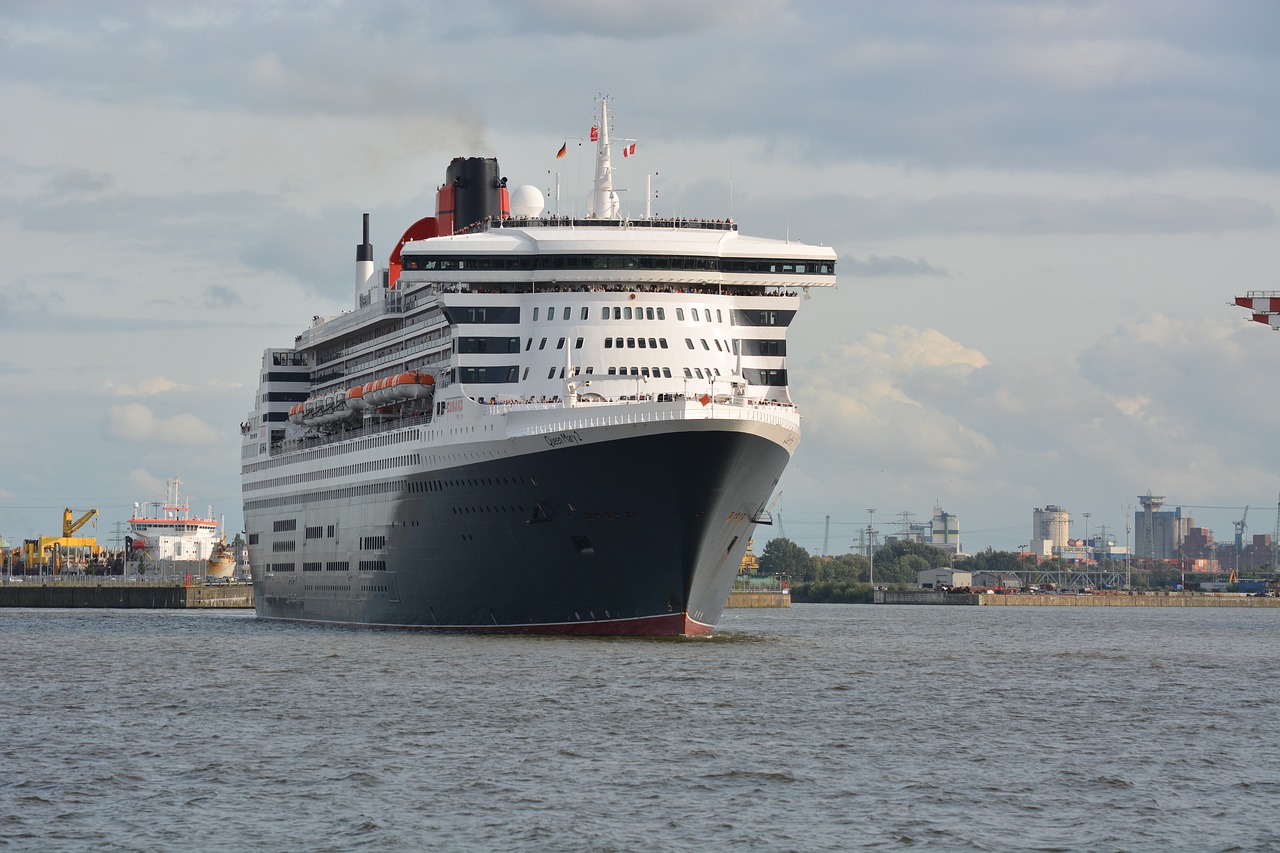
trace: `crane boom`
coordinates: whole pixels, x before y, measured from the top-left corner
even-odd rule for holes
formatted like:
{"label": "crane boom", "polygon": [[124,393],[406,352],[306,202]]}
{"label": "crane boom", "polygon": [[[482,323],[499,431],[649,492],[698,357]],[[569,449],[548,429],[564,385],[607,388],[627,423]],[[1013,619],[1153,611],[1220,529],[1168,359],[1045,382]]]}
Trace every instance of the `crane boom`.
{"label": "crane boom", "polygon": [[98,514],[98,509],[93,509],[89,510],[76,520],[72,521],[73,510],[65,507],[64,512],[63,531],[62,536],[65,538],[70,537],[86,523]]}

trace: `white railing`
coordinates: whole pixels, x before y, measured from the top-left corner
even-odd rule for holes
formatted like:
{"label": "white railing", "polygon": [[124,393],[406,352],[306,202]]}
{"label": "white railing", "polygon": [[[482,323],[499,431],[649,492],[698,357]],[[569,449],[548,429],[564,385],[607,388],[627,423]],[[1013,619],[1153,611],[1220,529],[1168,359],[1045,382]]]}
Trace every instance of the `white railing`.
{"label": "white railing", "polygon": [[[577,407],[562,410],[565,418],[508,429],[507,436],[528,436],[581,429],[678,421],[713,420],[748,420],[791,429],[799,428],[799,413],[792,407],[710,403],[704,407],[695,401],[683,405],[658,408],[640,407],[626,411],[616,411],[617,403],[579,403]],[[497,411],[523,410],[557,407],[537,404],[494,406]],[[583,410],[593,407],[606,407],[616,410],[608,414],[591,414]]]}

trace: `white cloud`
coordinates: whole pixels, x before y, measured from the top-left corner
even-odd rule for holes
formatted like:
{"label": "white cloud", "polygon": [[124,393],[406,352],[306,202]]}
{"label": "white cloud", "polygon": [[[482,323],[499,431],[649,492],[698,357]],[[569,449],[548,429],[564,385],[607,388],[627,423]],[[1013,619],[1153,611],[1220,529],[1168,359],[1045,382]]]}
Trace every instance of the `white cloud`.
{"label": "white cloud", "polygon": [[152,410],[140,404],[134,403],[108,407],[103,418],[103,431],[106,436],[121,442],[145,445],[165,445],[199,447],[220,441],[222,437],[217,430],[192,414],[180,414],[162,418],[156,416]]}

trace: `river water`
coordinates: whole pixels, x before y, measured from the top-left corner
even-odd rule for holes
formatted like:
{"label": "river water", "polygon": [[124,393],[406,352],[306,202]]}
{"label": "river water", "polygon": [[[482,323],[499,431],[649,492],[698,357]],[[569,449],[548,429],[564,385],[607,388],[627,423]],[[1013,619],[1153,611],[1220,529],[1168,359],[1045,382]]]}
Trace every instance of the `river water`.
{"label": "river water", "polygon": [[1238,851],[1279,849],[1280,609],[1035,608],[798,605],[788,610],[727,610],[716,637],[691,640],[619,640],[418,634],[265,623],[242,611],[0,610],[0,848],[126,850],[511,850],[669,851],[748,850]]}

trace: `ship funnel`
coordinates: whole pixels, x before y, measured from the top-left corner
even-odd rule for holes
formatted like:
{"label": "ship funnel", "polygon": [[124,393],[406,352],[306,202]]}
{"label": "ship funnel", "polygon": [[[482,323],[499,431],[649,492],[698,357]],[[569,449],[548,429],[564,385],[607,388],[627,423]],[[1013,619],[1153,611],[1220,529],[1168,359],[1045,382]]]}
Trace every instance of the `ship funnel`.
{"label": "ship funnel", "polygon": [[362,304],[362,300],[366,300],[372,286],[370,282],[374,279],[375,270],[373,258],[373,249],[370,239],[370,215],[366,212],[363,216],[363,242],[356,247],[355,292],[357,308]]}

